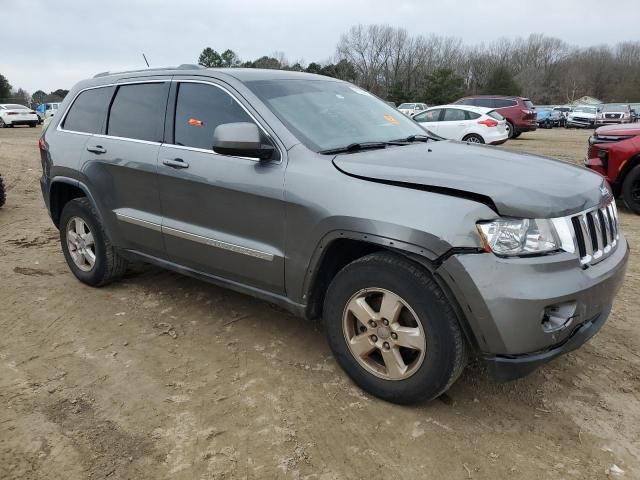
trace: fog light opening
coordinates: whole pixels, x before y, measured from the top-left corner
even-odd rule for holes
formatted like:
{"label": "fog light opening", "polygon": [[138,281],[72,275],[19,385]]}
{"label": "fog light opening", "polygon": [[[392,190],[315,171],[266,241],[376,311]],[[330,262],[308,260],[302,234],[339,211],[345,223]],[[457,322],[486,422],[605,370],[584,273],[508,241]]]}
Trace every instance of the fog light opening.
{"label": "fog light opening", "polygon": [[542,328],[545,333],[550,333],[559,331],[569,327],[573,322],[576,315],[576,301],[571,301],[548,306],[543,311],[541,324]]}

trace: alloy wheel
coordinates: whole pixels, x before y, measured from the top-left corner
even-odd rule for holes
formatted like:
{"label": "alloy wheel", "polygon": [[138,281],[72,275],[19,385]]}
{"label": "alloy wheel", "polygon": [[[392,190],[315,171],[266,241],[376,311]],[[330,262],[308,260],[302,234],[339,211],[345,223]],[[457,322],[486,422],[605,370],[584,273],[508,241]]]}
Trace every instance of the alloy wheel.
{"label": "alloy wheel", "polygon": [[357,292],[349,299],[343,313],[343,333],[350,352],[360,365],[375,376],[388,380],[404,380],[414,374],[423,363],[426,351],[426,338],[422,325],[408,303],[398,295],[388,290],[380,288],[367,288]]}
{"label": "alloy wheel", "polygon": [[93,235],[86,222],[79,217],[75,216],[68,220],[66,231],[66,237],[68,249],[71,257],[75,265],[81,270],[87,272],[92,270],[95,265],[96,259],[95,243]]}

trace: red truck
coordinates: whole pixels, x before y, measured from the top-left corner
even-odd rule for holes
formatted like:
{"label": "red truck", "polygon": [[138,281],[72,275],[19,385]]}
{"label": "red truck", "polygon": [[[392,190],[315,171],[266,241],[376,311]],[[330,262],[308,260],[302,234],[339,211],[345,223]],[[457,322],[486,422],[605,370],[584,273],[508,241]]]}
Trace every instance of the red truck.
{"label": "red truck", "polygon": [[633,212],[640,214],[640,124],[634,124],[614,125],[599,127],[589,139],[589,146],[585,166],[605,176],[609,182],[616,196],[621,196],[627,205]]}
{"label": "red truck", "polygon": [[495,109],[499,113],[506,119],[509,138],[517,138],[522,132],[535,131],[537,128],[537,115],[533,103],[527,98],[512,96],[486,95],[464,97],[453,103],[458,104],[471,105]]}

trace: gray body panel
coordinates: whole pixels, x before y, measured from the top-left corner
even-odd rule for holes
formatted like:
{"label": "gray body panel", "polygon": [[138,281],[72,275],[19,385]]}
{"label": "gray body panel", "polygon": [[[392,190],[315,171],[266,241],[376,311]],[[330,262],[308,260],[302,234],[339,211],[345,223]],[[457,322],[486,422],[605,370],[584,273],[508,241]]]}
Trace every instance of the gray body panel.
{"label": "gray body panel", "polygon": [[[623,277],[628,251],[622,234],[616,252],[596,265],[583,270],[576,254],[558,254],[541,257],[502,259],[483,251],[475,222],[506,216],[545,218],[569,215],[593,207],[602,200],[602,178],[587,170],[554,160],[456,142],[431,142],[335,156],[317,154],[304,146],[244,84],[245,80],[301,78],[323,80],[327,78],[299,73],[245,69],[176,69],[103,76],[79,83],[72,89],[45,134],[48,156],[43,165],[42,189],[48,206],[52,182],[76,183],[92,200],[114,245],[139,258],[266,299],[302,315],[309,303],[310,289],[326,248],[337,239],[348,238],[393,250],[428,266],[451,295],[470,339],[482,353],[506,355],[536,351],[563,342],[570,329],[548,335],[542,331],[540,313],[548,304],[572,299],[578,302],[576,324],[609,307]],[[265,162],[175,146],[165,128],[165,142],[144,142],[68,132],[58,127],[77,94],[85,88],[151,79],[204,81],[221,85],[246,109],[280,151],[280,160]],[[178,157],[190,165],[178,170],[163,163]],[[107,151],[96,155],[85,149],[100,145]]]}

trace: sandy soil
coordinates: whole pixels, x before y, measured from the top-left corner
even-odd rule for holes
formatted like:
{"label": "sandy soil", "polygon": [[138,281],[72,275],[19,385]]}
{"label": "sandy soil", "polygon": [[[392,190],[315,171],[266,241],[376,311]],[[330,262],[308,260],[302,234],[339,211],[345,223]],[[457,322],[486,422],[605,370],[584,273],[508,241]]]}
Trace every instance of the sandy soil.
{"label": "sandy soil", "polygon": [[[430,404],[410,408],[391,405],[361,393],[336,366],[319,325],[299,320],[265,303],[194,280],[146,266],[134,268],[122,282],[98,290],[87,287],[75,280],[64,263],[57,234],[45,211],[38,184],[40,170],[37,143],[39,129],[19,128],[0,130],[0,170],[8,186],[8,203],[0,212],[0,479],[137,479],[270,478],[345,479],[357,478],[442,479],[606,479],[613,464],[625,471],[623,478],[640,478],[640,328],[639,323],[640,259],[633,255],[624,286],[611,317],[599,335],[580,350],[559,359],[525,379],[505,385],[494,384],[479,365],[469,367],[447,396]],[[585,152],[588,131],[556,129],[534,132],[508,143],[509,147],[579,162]],[[640,218],[622,210],[621,224],[634,251],[640,240]]]}

